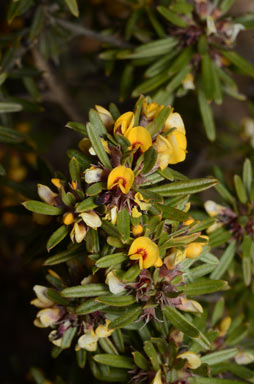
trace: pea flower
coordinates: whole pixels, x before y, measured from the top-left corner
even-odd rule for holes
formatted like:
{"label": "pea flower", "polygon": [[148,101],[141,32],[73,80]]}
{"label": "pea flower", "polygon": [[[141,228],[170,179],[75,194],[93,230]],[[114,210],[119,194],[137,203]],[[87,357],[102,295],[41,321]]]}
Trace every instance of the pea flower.
{"label": "pea flower", "polygon": [[181,297],[181,304],[176,305],[177,308],[185,312],[203,313],[203,309],[201,305],[197,301],[193,300],[189,300],[183,297]]}
{"label": "pea flower", "polygon": [[[193,242],[193,243],[188,244],[186,248],[186,258],[194,259],[195,258],[199,257],[202,252],[203,248],[206,243]],[[208,237],[206,236],[199,236],[208,242]]]}
{"label": "pea flower", "polygon": [[135,226],[132,226],[132,232],[133,236],[137,237],[138,236],[142,234],[144,230],[142,225],[139,224]]}
{"label": "pea flower", "polygon": [[157,245],[150,239],[147,237],[142,236],[134,240],[129,250],[128,254],[131,260],[138,260],[140,269],[146,269],[152,267],[152,266],[159,267],[162,265],[162,261],[159,255],[159,249]]}
{"label": "pea flower", "polygon": [[48,298],[46,294],[47,292],[47,287],[42,286],[38,285],[35,285],[33,288],[34,291],[37,297],[37,298],[32,300],[30,303],[38,308],[47,308],[52,306],[53,304],[54,306],[54,302],[49,299]]}
{"label": "pea flower", "polygon": [[134,123],[134,113],[132,112],[127,112],[123,114],[116,120],[114,127],[114,134],[116,134],[118,132],[124,135],[126,135],[127,131],[133,127]]}
{"label": "pea flower", "polygon": [[146,152],[152,145],[152,138],[150,134],[147,129],[141,126],[137,126],[127,130],[129,131],[125,134],[125,136],[129,141],[131,144],[132,148],[136,150],[140,149],[142,153],[143,152]]}
{"label": "pea flower", "polygon": [[111,171],[108,177],[107,184],[107,189],[111,189],[115,187],[116,187],[120,188],[121,192],[125,194],[127,194],[129,191],[134,181],[134,174],[132,170],[131,169],[124,166],[118,166]]}
{"label": "pea flower", "polygon": [[106,320],[105,324],[103,326],[102,324],[97,327],[95,331],[92,329],[88,329],[85,333],[85,334],[81,336],[78,340],[78,346],[83,349],[85,349],[88,351],[92,352],[96,351],[97,347],[97,343],[99,339],[99,338],[103,338],[108,337],[114,332],[114,329],[109,329],[110,321]]}
{"label": "pea flower", "polygon": [[62,316],[63,312],[61,308],[53,307],[55,308],[45,308],[41,310],[37,313],[36,318],[34,322],[34,325],[41,328],[45,328],[54,325]]}
{"label": "pea flower", "polygon": [[113,118],[111,114],[108,110],[103,107],[99,105],[95,105],[95,109],[96,109],[105,127],[109,130],[111,129],[114,124],[114,122]]}
{"label": "pea flower", "polygon": [[108,284],[110,292],[114,294],[117,294],[125,291],[124,285],[121,280],[117,278],[113,272],[114,271],[112,271],[108,273],[106,279],[106,283]]}
{"label": "pea flower", "polygon": [[155,102],[147,103],[145,100],[142,105],[142,112],[145,117],[149,120],[154,120],[152,119],[156,118],[159,113],[163,108],[163,106],[158,104],[158,103]]}

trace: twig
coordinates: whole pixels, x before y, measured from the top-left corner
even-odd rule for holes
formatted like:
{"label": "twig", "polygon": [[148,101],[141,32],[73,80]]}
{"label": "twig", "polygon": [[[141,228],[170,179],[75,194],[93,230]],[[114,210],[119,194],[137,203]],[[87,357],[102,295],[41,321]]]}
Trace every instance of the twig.
{"label": "twig", "polygon": [[41,71],[44,79],[48,86],[50,93],[50,99],[54,101],[59,104],[71,120],[75,121],[80,122],[84,121],[84,118],[78,109],[59,78],[51,66],[43,57],[40,53],[37,48],[32,48],[31,52],[32,52],[35,63],[35,65],[39,71]]}
{"label": "twig", "polygon": [[64,28],[68,30],[74,34],[74,35],[78,35],[82,36],[91,37],[101,42],[108,43],[117,47],[126,49],[127,48],[134,48],[132,47],[134,46],[129,43],[122,41],[117,38],[113,36],[107,36],[97,32],[91,30],[83,26],[75,24],[71,22],[64,20],[54,18],[53,20]]}

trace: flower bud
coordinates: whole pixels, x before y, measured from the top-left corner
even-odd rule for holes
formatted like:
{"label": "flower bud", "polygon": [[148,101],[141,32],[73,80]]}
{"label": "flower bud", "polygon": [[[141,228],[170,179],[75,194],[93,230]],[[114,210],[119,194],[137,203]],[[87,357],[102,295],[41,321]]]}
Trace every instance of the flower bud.
{"label": "flower bud", "polygon": [[102,169],[98,168],[91,167],[91,168],[85,170],[84,174],[84,178],[86,183],[89,184],[101,181],[101,178],[103,171]]}
{"label": "flower bud", "polygon": [[193,300],[189,300],[185,298],[182,297],[181,300],[181,304],[176,306],[178,307],[177,308],[181,310],[186,312],[190,312],[203,313],[203,309],[201,305],[197,301]]}
{"label": "flower bud", "polygon": [[60,319],[62,315],[62,311],[61,308],[46,308],[48,309],[44,309],[40,310],[37,314],[37,317],[43,327],[48,327],[53,325]]}
{"label": "flower bud", "polygon": [[37,190],[38,194],[42,201],[46,202],[48,204],[53,205],[55,199],[58,195],[51,190],[48,186],[40,184],[37,185]]}
{"label": "flower bud", "polygon": [[177,354],[177,358],[183,359],[187,360],[186,366],[189,368],[194,369],[196,369],[200,367],[201,365],[201,361],[199,356],[193,352],[189,351],[187,351],[185,352],[178,355]]}
{"label": "flower bud", "polygon": [[108,273],[106,278],[106,282],[109,286],[109,289],[111,293],[116,294],[120,293],[125,291],[124,285],[122,281],[116,277],[112,270],[111,272]]}
{"label": "flower bud", "polygon": [[226,334],[231,325],[232,320],[230,316],[228,316],[221,320],[221,321],[218,327],[218,328],[220,332],[219,331],[219,336],[224,337]]}
{"label": "flower bud", "polygon": [[102,324],[97,327],[95,331],[96,336],[100,338],[109,337],[114,331],[114,329],[108,329],[109,325],[110,325],[110,321],[108,320],[106,320],[106,322],[103,326]]}
{"label": "flower bud", "polygon": [[114,123],[113,117],[112,116],[110,112],[106,109],[99,105],[95,105],[95,108],[99,114],[100,117],[105,127],[109,130],[113,127]]}
{"label": "flower bud", "polygon": [[234,358],[235,362],[240,365],[247,365],[253,362],[254,362],[254,354],[249,352],[239,352]]}
{"label": "flower bud", "polygon": [[35,285],[33,288],[34,291],[37,297],[37,298],[31,301],[30,303],[35,306],[39,308],[46,308],[50,307],[55,303],[49,299],[48,298],[46,294],[47,292],[47,287],[42,286],[38,285]]}
{"label": "flower bud", "polygon": [[204,205],[205,209],[210,217],[214,217],[222,213],[225,208],[221,205],[218,204],[211,200],[209,200],[204,203]]}
{"label": "flower bud", "polygon": [[86,224],[88,226],[94,229],[95,229],[101,226],[102,223],[100,217],[93,211],[89,211],[91,212],[86,212],[82,213],[79,215]]}
{"label": "flower bud", "polygon": [[142,234],[144,229],[143,230],[143,226],[139,224],[140,225],[134,226],[132,226],[132,233],[134,237],[135,235],[135,237],[140,235]]}
{"label": "flower bud", "polygon": [[168,256],[164,258],[164,263],[167,267],[168,269],[172,269],[186,258],[186,250],[181,250],[176,248],[172,248],[171,252]]}
{"label": "flower bud", "polygon": [[50,342],[51,342],[56,346],[60,348],[62,343],[62,337],[58,338],[56,338],[57,336],[57,332],[58,331],[54,330],[52,331],[51,331],[48,337],[49,337]]}
{"label": "flower bud", "polygon": [[70,234],[71,239],[73,243],[81,243],[84,239],[86,235],[87,230],[86,227],[83,222],[76,222],[74,225]]}
{"label": "flower bud", "polygon": [[73,213],[69,212],[70,213],[66,213],[63,218],[63,223],[66,225],[70,225],[74,223],[75,219]]}

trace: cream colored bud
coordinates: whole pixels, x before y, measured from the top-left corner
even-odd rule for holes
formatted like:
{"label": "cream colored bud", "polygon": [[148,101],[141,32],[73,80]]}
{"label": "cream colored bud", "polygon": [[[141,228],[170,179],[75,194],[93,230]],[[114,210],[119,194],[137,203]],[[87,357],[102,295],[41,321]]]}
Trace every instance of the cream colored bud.
{"label": "cream colored bud", "polygon": [[108,273],[106,279],[106,283],[107,285],[108,283],[110,292],[114,294],[118,294],[125,291],[124,285],[121,281],[121,280],[117,278],[113,272],[114,271],[112,271]]}
{"label": "cream colored bud", "polygon": [[170,334],[170,338],[172,338],[176,344],[181,344],[183,341],[184,337],[184,333],[176,329],[174,329]]}
{"label": "cream colored bud", "polygon": [[51,190],[48,186],[40,184],[38,184],[37,187],[37,191],[39,196],[41,200],[48,204],[53,205],[55,199],[58,195]]}
{"label": "cream colored bud", "polygon": [[165,258],[164,259],[164,264],[168,267],[166,268],[171,269],[173,268],[184,260],[186,259],[186,250],[181,250],[176,248],[172,248],[172,250],[170,254]]}
{"label": "cream colored bud", "polygon": [[57,338],[55,338],[57,334],[57,332],[58,331],[54,330],[50,332],[49,337],[50,342],[52,342],[55,346],[60,347],[61,347],[62,341],[62,337],[60,338],[55,339]]}
{"label": "cream colored bud", "polygon": [[183,82],[183,88],[186,90],[191,90],[195,89],[194,78],[194,77],[192,73],[188,73]]}
{"label": "cream colored bud", "polygon": [[114,121],[112,116],[110,112],[106,109],[101,106],[97,105],[95,105],[95,108],[99,114],[100,117],[105,127],[108,129],[112,128],[114,124]]}
{"label": "cream colored bud", "polygon": [[239,352],[234,358],[235,362],[240,365],[247,365],[254,362],[254,354],[249,352]]}
{"label": "cream colored bud", "polygon": [[102,177],[103,170],[99,168],[92,168],[85,170],[84,175],[85,182],[89,184],[92,183],[99,182],[101,179],[101,175]]}
{"label": "cream colored bud", "polygon": [[162,381],[161,374],[161,370],[158,370],[151,384],[163,384]]}
{"label": "cream colored bud", "polygon": [[62,312],[60,308],[46,308],[48,309],[44,309],[40,310],[37,314],[37,318],[40,320],[41,324],[45,327],[48,327],[53,325],[61,318],[62,314]]}
{"label": "cream colored bud", "polygon": [[209,200],[204,203],[204,205],[205,209],[210,217],[214,217],[222,213],[224,209],[226,208],[221,205],[218,204],[211,200]]}
{"label": "cream colored bud", "polygon": [[96,156],[96,153],[93,147],[91,146],[88,150],[89,154],[93,156]]}
{"label": "cream colored bud", "polygon": [[195,369],[199,368],[201,365],[201,361],[199,356],[193,352],[189,351],[187,351],[185,352],[178,355],[177,354],[177,358],[183,359],[187,360],[187,364],[186,365],[188,368]]}
{"label": "cream colored bud", "polygon": [[70,234],[71,239],[73,243],[81,243],[84,239],[86,235],[87,230],[84,224],[82,223],[75,223]]}
{"label": "cream colored bud", "polygon": [[97,213],[93,212],[95,211],[89,211],[91,212],[86,212],[82,213],[79,215],[86,224],[88,226],[94,229],[95,229],[101,226],[102,224],[101,220]]}
{"label": "cream colored bud", "polygon": [[178,307],[177,308],[183,311],[188,312],[203,313],[203,309],[201,305],[197,301],[193,300],[189,300],[185,298],[181,298],[181,304],[176,306]]}
{"label": "cream colored bud", "polygon": [[78,343],[79,347],[88,351],[92,352],[96,351],[97,347],[97,342],[99,338],[94,332],[92,329],[92,331],[88,330],[87,332],[78,339]]}
{"label": "cream colored bud", "polygon": [[49,299],[48,298],[46,294],[47,292],[47,287],[42,286],[38,285],[34,285],[33,289],[37,297],[37,299],[32,300],[30,303],[35,306],[39,308],[46,308],[50,307],[55,303]]}

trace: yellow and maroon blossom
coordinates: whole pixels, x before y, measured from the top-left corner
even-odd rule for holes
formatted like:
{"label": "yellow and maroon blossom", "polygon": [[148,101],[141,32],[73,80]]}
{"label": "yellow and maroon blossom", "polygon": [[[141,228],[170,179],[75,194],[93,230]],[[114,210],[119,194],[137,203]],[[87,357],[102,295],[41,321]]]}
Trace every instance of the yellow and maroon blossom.
{"label": "yellow and maroon blossom", "polygon": [[116,121],[114,125],[114,134],[116,134],[118,132],[122,134],[122,135],[126,135],[128,131],[128,130],[132,128],[134,124],[134,113],[132,112],[127,112],[123,114],[116,120]]}
{"label": "yellow and maroon blossom", "polygon": [[135,126],[137,127],[130,128],[125,135],[125,136],[129,141],[131,144],[131,148],[135,150],[141,149],[141,152],[146,152],[152,145],[152,138],[150,134],[147,130],[147,129],[141,126]]}
{"label": "yellow and maroon blossom", "polygon": [[159,267],[162,265],[162,261],[159,254],[159,249],[156,243],[155,243],[150,239],[147,237],[142,236],[134,240],[129,250],[128,254],[131,260],[138,260],[140,269],[146,269],[152,267],[152,266]]}
{"label": "yellow and maroon blossom", "polygon": [[131,169],[124,166],[118,166],[111,171],[108,177],[107,184],[107,189],[110,190],[116,187],[120,189],[123,194],[127,194],[131,188],[134,181],[134,174],[132,170]]}

